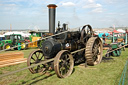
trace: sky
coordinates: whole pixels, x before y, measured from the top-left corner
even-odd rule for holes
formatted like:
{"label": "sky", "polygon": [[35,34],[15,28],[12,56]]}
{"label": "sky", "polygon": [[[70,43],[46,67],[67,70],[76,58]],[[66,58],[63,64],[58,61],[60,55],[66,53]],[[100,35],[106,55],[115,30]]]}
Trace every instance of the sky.
{"label": "sky", "polygon": [[12,29],[31,29],[29,30],[38,29],[42,30],[44,29],[48,29],[49,21],[48,14],[48,10],[47,5],[50,4],[55,4],[59,7],[56,8],[56,28],[59,20],[62,23],[60,24],[67,23],[69,26],[69,28],[74,28],[88,24],[89,24],[94,28],[106,28],[111,26],[120,27],[124,27],[128,26],[127,21],[128,23],[128,0],[0,0],[0,29],[10,29],[10,24],[12,25]]}

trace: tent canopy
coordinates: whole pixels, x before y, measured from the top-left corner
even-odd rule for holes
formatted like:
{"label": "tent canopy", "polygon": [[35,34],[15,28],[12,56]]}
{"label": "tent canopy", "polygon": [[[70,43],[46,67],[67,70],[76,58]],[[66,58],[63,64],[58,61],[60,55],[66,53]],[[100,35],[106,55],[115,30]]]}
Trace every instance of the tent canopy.
{"label": "tent canopy", "polygon": [[116,30],[113,30],[114,33],[123,33]]}
{"label": "tent canopy", "polygon": [[116,31],[120,32],[125,33],[125,30],[119,29]]}
{"label": "tent canopy", "polygon": [[105,34],[106,37],[107,35],[108,37],[109,33],[99,33],[98,36],[101,37]]}

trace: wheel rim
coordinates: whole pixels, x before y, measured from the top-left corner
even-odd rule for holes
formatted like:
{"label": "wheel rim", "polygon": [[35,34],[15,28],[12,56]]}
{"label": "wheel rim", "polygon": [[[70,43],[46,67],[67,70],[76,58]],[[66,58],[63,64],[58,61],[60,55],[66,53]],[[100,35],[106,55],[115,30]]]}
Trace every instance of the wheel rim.
{"label": "wheel rim", "polygon": [[25,47],[25,43],[23,42],[21,42],[21,48],[24,49]]}
{"label": "wheel rim", "polygon": [[101,54],[100,56],[101,52],[101,46],[99,45],[101,45],[99,41],[97,40],[96,42],[95,40],[92,50],[93,55],[94,65],[98,64],[101,58]]}
{"label": "wheel rim", "polygon": [[9,49],[10,47],[10,45],[8,45],[7,44],[6,49]]}
{"label": "wheel rim", "polygon": [[[27,65],[30,66],[41,62],[45,60],[45,58],[41,50],[36,50],[31,53],[30,54],[27,60]],[[45,69],[45,65],[43,64],[36,66],[32,68],[29,68],[30,72],[34,74],[35,73],[43,72]]]}
{"label": "wheel rim", "polygon": [[58,77],[63,78],[70,76],[73,70],[74,62],[72,55],[67,51],[65,50],[60,51],[57,55],[56,55],[54,63],[54,69]]}

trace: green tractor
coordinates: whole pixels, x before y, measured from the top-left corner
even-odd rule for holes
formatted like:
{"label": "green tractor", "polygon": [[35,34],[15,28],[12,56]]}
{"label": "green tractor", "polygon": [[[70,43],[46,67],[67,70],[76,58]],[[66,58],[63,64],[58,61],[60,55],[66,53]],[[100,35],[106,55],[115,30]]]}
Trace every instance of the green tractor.
{"label": "green tractor", "polygon": [[15,46],[20,45],[22,45],[16,48],[13,49],[18,49],[18,48],[23,50],[27,48],[27,45],[26,45],[24,40],[22,36],[20,35],[22,34],[12,34],[8,36],[5,36],[5,40],[2,40],[0,43],[0,48],[3,49],[8,49]]}

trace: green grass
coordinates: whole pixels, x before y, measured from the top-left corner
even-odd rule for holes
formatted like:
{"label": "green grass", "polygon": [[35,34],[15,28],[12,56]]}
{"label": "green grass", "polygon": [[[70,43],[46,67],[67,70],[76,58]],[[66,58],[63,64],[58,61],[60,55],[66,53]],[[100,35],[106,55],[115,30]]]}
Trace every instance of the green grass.
{"label": "green grass", "polygon": [[[117,85],[120,79],[122,71],[126,62],[126,60],[128,56],[128,49],[125,50],[127,51],[122,51],[122,55],[119,57],[112,57],[112,59],[107,61],[108,60],[103,61],[101,64],[94,66],[89,66],[85,68],[84,66],[76,66],[74,67],[74,71],[71,76],[67,77],[68,78],[61,79],[57,77],[54,71],[50,72],[50,75],[43,75],[43,73],[33,74],[30,73],[29,70],[25,70],[8,76],[4,77],[1,79],[0,80],[0,85],[33,85]],[[21,64],[0,68],[0,75],[8,72],[23,68],[27,66],[26,62]],[[31,52],[36,49],[30,49],[26,50],[21,50],[23,51],[26,58],[27,58],[30,53]],[[13,51],[8,51],[11,52]]]}
{"label": "green grass", "polygon": [[110,39],[109,41],[107,38],[106,42],[107,44],[111,44],[112,43]]}

